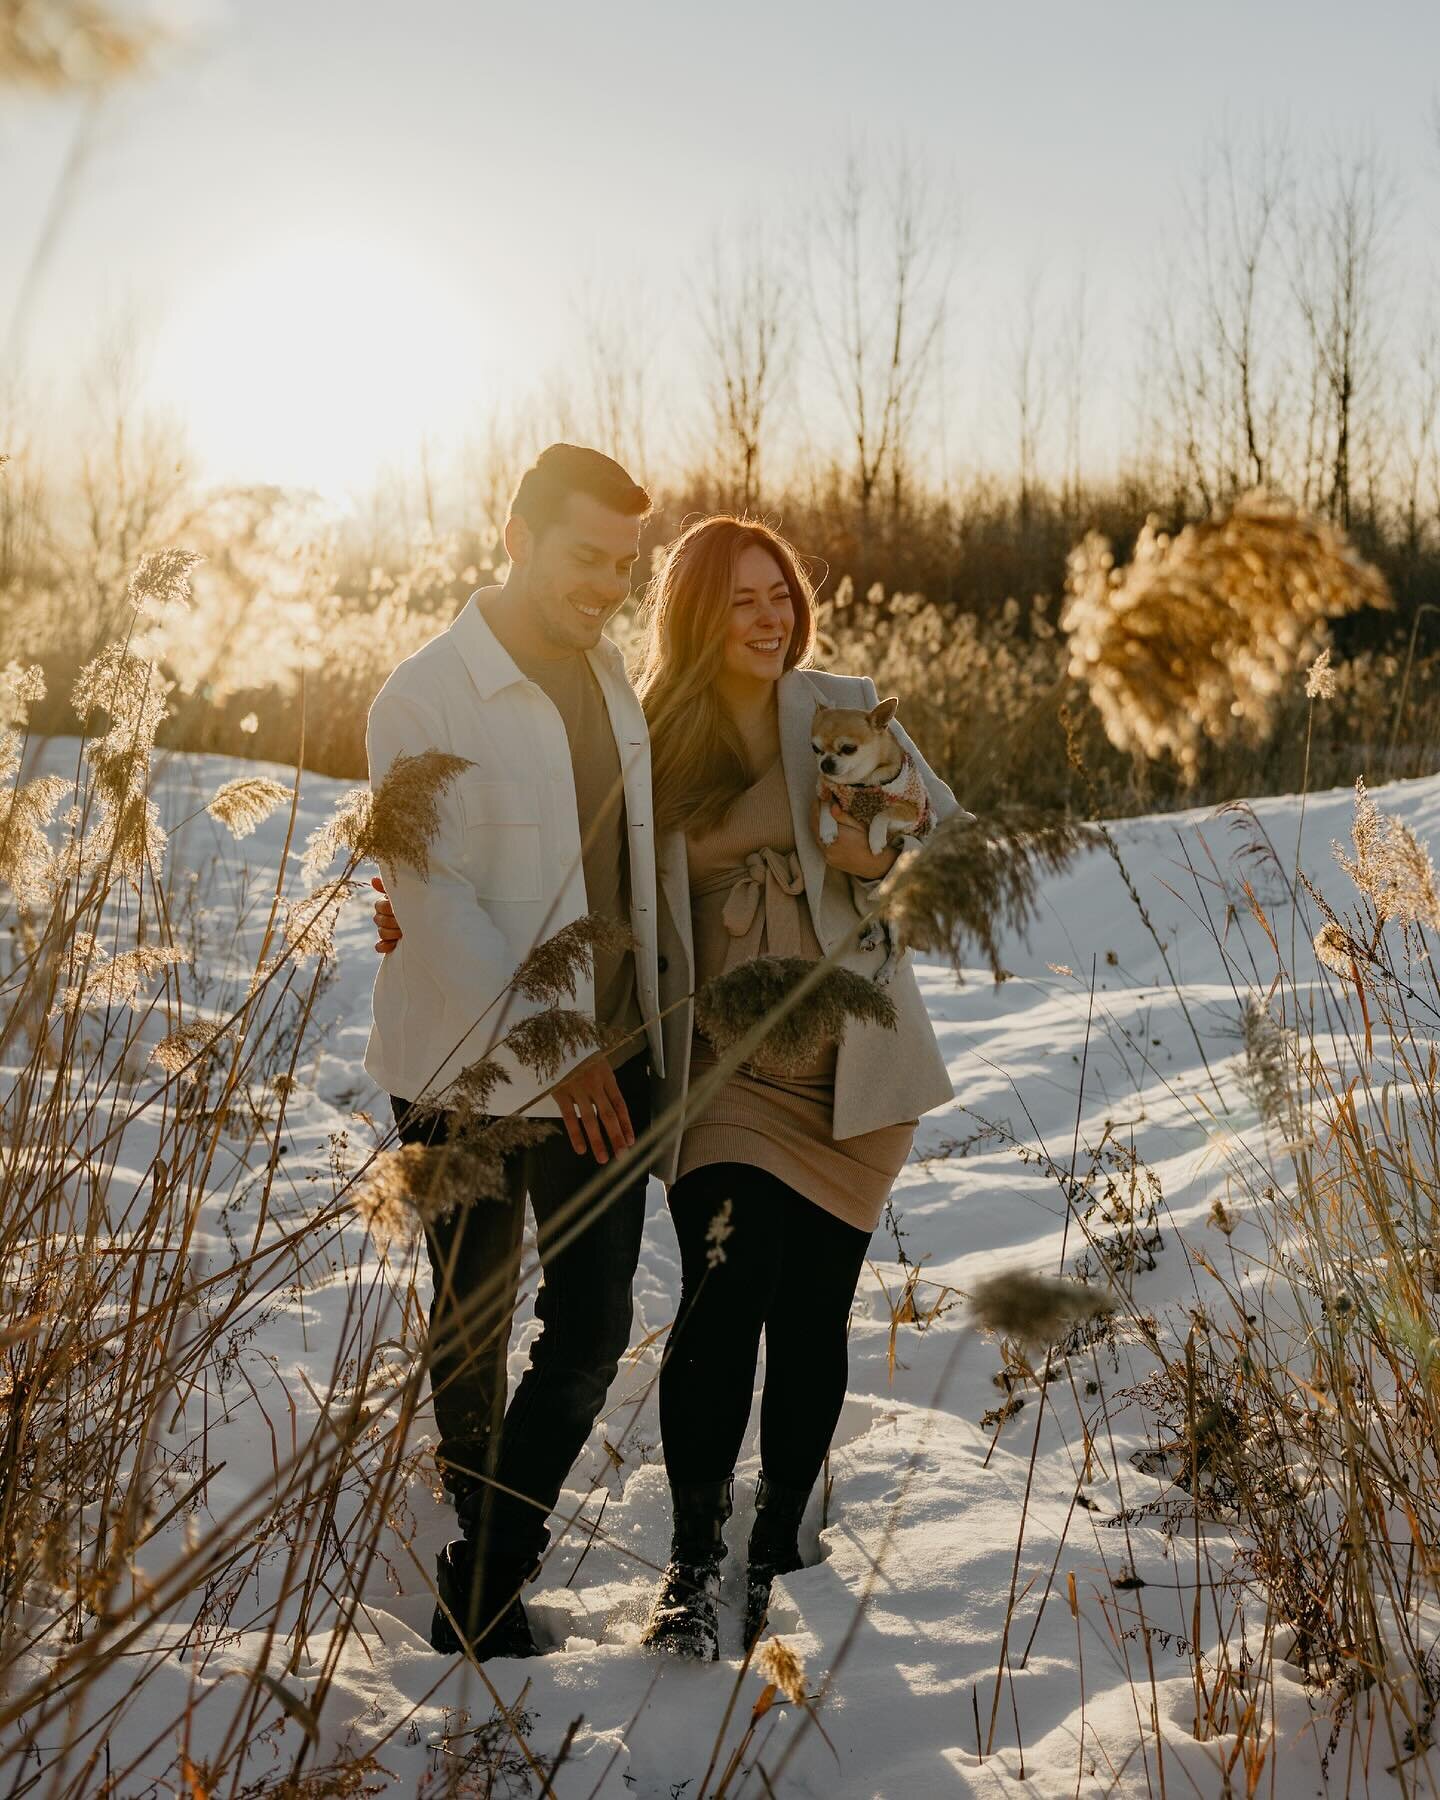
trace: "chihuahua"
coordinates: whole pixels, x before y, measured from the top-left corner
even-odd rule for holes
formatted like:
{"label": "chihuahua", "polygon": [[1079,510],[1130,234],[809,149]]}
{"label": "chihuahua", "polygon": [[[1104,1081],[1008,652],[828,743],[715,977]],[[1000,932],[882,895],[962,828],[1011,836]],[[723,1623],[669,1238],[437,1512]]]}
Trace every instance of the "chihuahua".
{"label": "chihuahua", "polygon": [[812,721],[812,747],[819,763],[820,842],[833,843],[839,830],[828,803],[834,800],[843,812],[867,828],[870,852],[878,856],[890,842],[919,838],[929,826],[930,800],[914,761],[889,729],[899,702],[891,696],[869,712],[817,706]]}
{"label": "chihuahua", "polygon": [[[866,829],[870,853],[878,856],[891,842],[913,849],[933,822],[929,796],[914,760],[890,729],[899,701],[891,696],[869,711],[817,706],[811,723],[812,747],[819,763],[819,837],[822,844],[834,843],[839,829],[831,803]],[[884,941],[887,954],[874,980],[885,986],[901,953],[892,924],[883,920],[866,946]],[[857,903],[868,906],[868,899],[857,892]]]}

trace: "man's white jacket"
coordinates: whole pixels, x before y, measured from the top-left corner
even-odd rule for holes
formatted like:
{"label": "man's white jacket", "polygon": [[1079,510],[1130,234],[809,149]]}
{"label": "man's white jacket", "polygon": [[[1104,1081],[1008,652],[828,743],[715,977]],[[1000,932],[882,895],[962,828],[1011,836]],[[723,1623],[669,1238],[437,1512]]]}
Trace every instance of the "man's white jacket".
{"label": "man's white jacket", "polygon": [[[491,1102],[493,1111],[557,1116],[559,1107],[534,1074],[511,1056],[501,1040],[518,1022],[541,1008],[506,990],[529,950],[586,912],[580,823],[567,732],[556,706],[516,666],[478,610],[476,593],[451,626],[395,669],[370,708],[366,732],[370,781],[378,784],[398,754],[440,749],[471,761],[439,798],[440,831],[428,851],[428,877],[398,866],[384,873],[404,939],[378,966],[365,1068],[382,1090],[407,1100],[439,1096],[464,1067],[493,1052],[510,1075]],[[623,771],[638,996],[657,1073],[662,1066],[657,997],[656,883],[649,742],[644,718],[617,647],[604,638],[588,655],[607,707]],[[573,1006],[593,1014],[593,982],[582,976]]]}

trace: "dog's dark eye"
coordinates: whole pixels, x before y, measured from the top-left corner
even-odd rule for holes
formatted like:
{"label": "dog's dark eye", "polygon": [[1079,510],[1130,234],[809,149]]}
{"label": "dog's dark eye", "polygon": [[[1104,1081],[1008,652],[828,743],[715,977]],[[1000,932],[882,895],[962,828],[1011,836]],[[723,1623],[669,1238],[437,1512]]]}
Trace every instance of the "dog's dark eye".
{"label": "dog's dark eye", "polygon": [[840,753],[846,755],[854,754],[857,747],[854,743],[845,743],[840,746]]}

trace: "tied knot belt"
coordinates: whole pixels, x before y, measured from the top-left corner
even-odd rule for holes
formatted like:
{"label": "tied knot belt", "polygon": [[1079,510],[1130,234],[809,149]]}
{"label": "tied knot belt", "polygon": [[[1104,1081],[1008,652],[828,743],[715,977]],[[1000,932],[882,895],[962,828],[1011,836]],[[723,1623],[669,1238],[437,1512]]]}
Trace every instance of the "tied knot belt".
{"label": "tied knot belt", "polygon": [[763,935],[770,956],[799,957],[806,954],[800,917],[806,883],[797,854],[768,848],[748,854],[742,867],[721,871],[696,885],[698,895],[725,895],[721,918],[728,937],[722,974],[758,957]]}

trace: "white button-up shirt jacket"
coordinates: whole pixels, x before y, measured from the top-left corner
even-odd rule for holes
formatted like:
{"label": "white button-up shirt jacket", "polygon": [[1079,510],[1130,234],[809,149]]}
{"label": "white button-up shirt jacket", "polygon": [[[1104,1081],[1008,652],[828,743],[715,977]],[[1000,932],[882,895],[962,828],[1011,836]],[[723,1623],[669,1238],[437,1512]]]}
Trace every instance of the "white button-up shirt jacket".
{"label": "white button-up shirt jacket", "polygon": [[[407,1100],[439,1096],[464,1067],[493,1052],[511,1077],[494,1092],[492,1110],[555,1117],[560,1109],[538,1078],[509,1054],[501,1040],[523,1017],[542,1009],[505,990],[530,950],[587,910],[573,770],[565,725],[552,701],[522,674],[483,618],[474,593],[454,623],[395,669],[371,707],[366,730],[370,780],[378,783],[398,755],[439,748],[471,761],[439,798],[440,831],[430,847],[428,876],[400,866],[387,871],[387,886],[404,935],[397,949],[378,961],[365,1069],[382,1089]],[[604,639],[587,655],[606,703],[623,771],[638,996],[656,1071],[664,1067],[657,1017],[656,883],[649,744],[645,721],[616,646]],[[578,984],[574,1007],[594,1013],[593,983],[586,976]]]}

